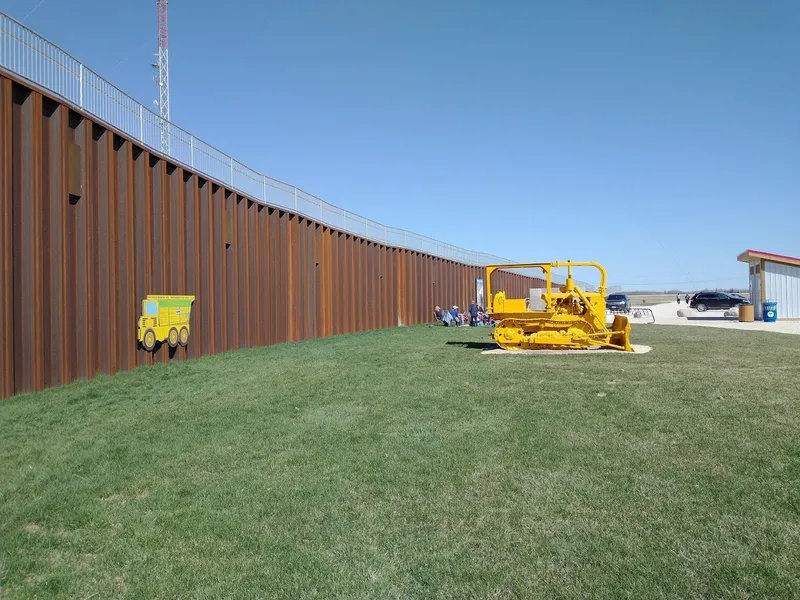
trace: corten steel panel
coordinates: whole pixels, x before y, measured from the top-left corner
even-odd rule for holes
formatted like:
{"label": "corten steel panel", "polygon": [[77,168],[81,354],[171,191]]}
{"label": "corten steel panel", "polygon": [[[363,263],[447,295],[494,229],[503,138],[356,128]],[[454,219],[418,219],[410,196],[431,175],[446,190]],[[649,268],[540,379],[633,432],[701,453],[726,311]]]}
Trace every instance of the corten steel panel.
{"label": "corten steel panel", "polygon": [[234,259],[233,267],[236,272],[237,279],[236,292],[237,296],[234,305],[236,307],[234,325],[236,332],[235,343],[230,347],[247,347],[247,336],[245,330],[247,315],[247,280],[244,261],[245,257],[244,251],[247,232],[246,227],[245,209],[240,195],[234,194],[232,198],[232,214],[234,225],[234,242],[231,249]]}
{"label": "corten steel panel", "polygon": [[303,339],[309,339],[313,337],[313,332],[316,325],[315,320],[315,299],[316,291],[315,286],[313,252],[313,223],[305,218],[303,221],[303,243],[304,259],[300,268],[303,275],[303,284],[301,289],[301,293],[305,303],[303,311]]}
{"label": "corten steel panel", "polygon": [[267,329],[266,320],[267,316],[265,296],[266,278],[266,260],[265,243],[267,210],[265,206],[257,204],[252,207],[253,221],[253,235],[251,239],[251,250],[253,258],[252,275],[254,283],[252,287],[252,308],[255,314],[256,328],[253,342],[255,346],[263,346],[267,344]]}
{"label": "corten steel panel", "polygon": [[418,324],[422,322],[424,317],[425,289],[425,267],[424,269],[425,257],[420,253],[416,253],[416,265],[415,278],[418,283],[418,287],[416,297],[416,314],[415,323]]}
{"label": "corten steel panel", "polygon": [[116,246],[117,232],[116,205],[112,200],[116,195],[113,153],[113,132],[103,130],[96,126],[94,134],[98,141],[95,168],[98,174],[97,196],[98,218],[99,227],[97,232],[99,268],[98,287],[99,308],[98,347],[101,360],[100,368],[103,373],[110,374],[118,371],[118,347],[117,338],[119,331],[114,321],[118,312],[118,304],[116,295],[117,285]]}
{"label": "corten steel panel", "polygon": [[238,300],[238,291],[235,244],[237,239],[234,215],[234,195],[217,184],[206,183],[204,187],[209,188],[208,200],[211,204],[209,210],[212,230],[200,233],[207,238],[212,271],[209,313],[209,334],[214,354],[235,348],[238,330],[235,326],[236,309]]}
{"label": "corten steel panel", "polygon": [[401,274],[402,287],[400,288],[401,308],[401,317],[403,325],[410,325],[411,305],[410,297],[413,291],[409,273],[410,251],[406,249],[401,249],[399,253],[398,259],[402,273]]}
{"label": "corten steel panel", "polygon": [[347,264],[347,257],[346,250],[349,245],[347,234],[340,232],[337,235],[337,258],[338,272],[337,281],[339,288],[339,296],[340,300],[339,309],[337,313],[337,319],[338,333],[343,334],[348,332],[348,276],[349,270]]}
{"label": "corten steel panel", "polygon": [[341,259],[339,251],[339,240],[341,234],[337,231],[330,229],[330,296],[329,317],[331,332],[334,336],[341,333],[342,295],[341,270]]}
{"label": "corten steel panel", "polygon": [[244,211],[243,220],[243,238],[242,242],[243,252],[240,256],[241,262],[240,267],[245,275],[244,280],[245,303],[244,318],[239,320],[242,328],[242,336],[245,347],[251,348],[255,345],[254,335],[256,330],[257,322],[255,311],[256,305],[253,292],[256,282],[256,274],[255,270],[257,257],[252,251],[252,243],[255,235],[254,222],[256,212],[254,203],[248,199],[240,201]]}
{"label": "corten steel panel", "polygon": [[258,261],[258,288],[256,292],[258,302],[257,306],[260,316],[260,322],[259,346],[265,346],[269,344],[269,317],[271,309],[269,299],[269,209],[265,206],[258,206],[257,218],[258,222],[258,239],[257,243]]}
{"label": "corten steel panel", "polygon": [[[85,360],[85,345],[82,341],[86,333],[79,323],[83,313],[79,309],[83,302],[81,283],[79,272],[85,265],[85,261],[78,261],[78,249],[79,225],[78,220],[85,203],[82,198],[72,198],[64,208],[64,292],[64,346],[62,351],[65,355],[65,381],[68,382],[84,376],[84,371],[79,366],[81,361]],[[73,160],[78,162],[79,176],[82,171],[83,153],[80,146],[75,143],[75,131],[80,121],[79,117],[71,110],[64,108],[64,128],[65,145],[72,148]],[[82,179],[76,183],[82,189],[83,183]]]}
{"label": "corten steel panel", "polygon": [[359,299],[357,295],[361,292],[358,288],[357,256],[358,246],[358,239],[353,236],[348,236],[348,242],[346,246],[347,258],[347,277],[348,281],[347,288],[347,306],[346,310],[347,314],[347,332],[353,332],[358,331],[358,322],[356,318],[355,306]]}
{"label": "corten steel panel", "polygon": [[84,168],[84,196],[78,203],[79,210],[77,217],[78,225],[77,240],[78,280],[78,296],[77,294],[79,332],[81,348],[79,354],[81,377],[90,378],[97,372],[97,357],[98,351],[95,339],[97,326],[97,321],[93,312],[97,304],[97,296],[95,284],[97,277],[97,264],[95,247],[97,226],[96,219],[96,193],[94,189],[95,171],[90,178],[88,170],[94,151],[92,135],[93,123],[87,119],[81,119],[75,131],[76,142],[82,149]]}
{"label": "corten steel panel", "polygon": [[358,332],[363,331],[363,307],[366,299],[363,287],[363,276],[362,259],[363,241],[358,237],[354,238],[353,259],[352,269],[354,284],[354,294],[352,300],[351,311],[354,324],[354,331]]}
{"label": "corten steel panel", "polygon": [[428,313],[427,306],[429,306],[430,300],[430,274],[429,270],[430,262],[426,257],[422,260],[420,275],[422,289],[420,297],[421,301],[421,312],[420,316],[423,322],[428,321],[427,317]]}
{"label": "corten steel panel", "polygon": [[318,224],[313,224],[313,254],[314,276],[314,305],[315,325],[313,333],[313,337],[323,337],[326,333],[324,325],[325,323],[324,307],[327,302],[324,293],[324,267],[322,264],[322,256],[324,241],[327,237],[327,229]]}
{"label": "corten steel panel", "polygon": [[356,306],[360,300],[359,296],[357,262],[358,243],[358,239],[353,236],[349,236],[347,247],[347,265],[348,281],[347,298],[348,332],[354,332],[358,331],[358,323],[356,311]]}
{"label": "corten steel panel", "polygon": [[[199,233],[198,188],[198,180],[187,171],[182,169],[181,177],[184,190],[183,194],[185,206],[184,238],[185,242],[184,251],[186,273],[185,274],[185,292],[190,295],[196,295],[199,281],[201,276],[198,246]],[[187,353],[190,358],[195,358],[199,356],[198,346],[195,342],[197,334],[195,326],[196,321],[193,317],[191,325],[190,343],[188,344]],[[141,293],[137,291],[137,298],[142,298]],[[195,299],[195,304],[192,308],[194,311],[197,305]]]}
{"label": "corten steel panel", "polygon": [[12,160],[12,202],[14,267],[13,320],[16,354],[14,379],[16,392],[42,389],[43,384],[42,372],[41,311],[41,248],[39,241],[41,234],[41,179],[36,155],[40,152],[41,97],[20,86],[13,85]]}
{"label": "corten steel panel", "polygon": [[248,267],[248,277],[250,281],[249,294],[249,304],[252,323],[249,333],[249,343],[251,347],[263,346],[265,342],[261,338],[263,331],[262,310],[262,302],[260,302],[260,290],[263,277],[260,248],[261,230],[259,205],[248,199],[248,253],[250,260]]}
{"label": "corten steel panel", "polygon": [[333,321],[332,317],[334,305],[334,301],[332,275],[333,266],[332,255],[332,248],[334,237],[332,230],[327,226],[322,228],[320,254],[322,289],[320,295],[320,300],[322,308],[322,314],[323,326],[320,335],[327,336],[333,335]]}
{"label": "corten steel panel", "polygon": [[290,333],[289,281],[287,272],[289,263],[288,232],[289,228],[288,224],[289,214],[283,211],[275,211],[279,215],[276,242],[276,264],[278,271],[276,297],[279,308],[276,316],[278,324],[279,341],[288,341]]}
{"label": "corten steel panel", "polygon": [[348,333],[354,331],[354,324],[351,315],[351,308],[353,295],[352,268],[352,252],[354,247],[351,234],[343,234],[340,241],[342,255],[343,287],[343,303],[341,316],[343,325],[343,333]]}
{"label": "corten steel panel", "polygon": [[372,244],[366,240],[362,240],[362,251],[363,261],[361,269],[362,276],[363,302],[361,303],[362,323],[363,330],[368,330],[373,329],[372,307],[374,300],[372,290],[371,273],[372,275]]}
{"label": "corten steel panel", "polygon": [[214,300],[212,291],[214,282],[214,266],[212,257],[213,245],[211,223],[211,189],[213,184],[207,181],[201,181],[199,188],[199,200],[198,204],[199,220],[199,257],[201,268],[200,284],[196,292],[196,297],[192,312],[193,318],[193,330],[197,335],[193,341],[199,346],[202,354],[210,354],[216,349],[212,346],[213,334],[211,328]]}
{"label": "corten steel panel", "polygon": [[389,326],[393,327],[398,324],[397,309],[398,311],[397,292],[397,272],[395,267],[396,249],[389,247],[386,253],[386,268],[388,287],[386,301],[390,307],[389,318]]}
{"label": "corten steel panel", "polygon": [[408,287],[407,300],[408,304],[407,311],[407,315],[405,321],[408,325],[415,325],[417,321],[416,313],[417,307],[416,299],[418,292],[419,283],[417,275],[416,252],[412,251],[408,251],[406,258],[406,274]]}
{"label": "corten steel panel", "polygon": [[307,257],[307,220],[301,216],[295,219],[296,224],[294,241],[296,253],[294,257],[294,275],[295,301],[297,308],[295,322],[297,340],[307,339],[305,334],[308,323],[308,280]]}
{"label": "corten steel panel", "polygon": [[381,288],[380,287],[381,319],[381,328],[387,328],[391,327],[392,302],[392,291],[389,282],[389,274],[388,261],[389,249],[384,245],[380,245],[380,260],[379,264]]}
{"label": "corten steel panel", "polygon": [[307,309],[308,299],[308,278],[307,263],[306,220],[298,216],[295,220],[296,224],[294,235],[295,250],[293,270],[294,274],[293,280],[294,284],[295,302],[297,307],[295,318],[295,333],[297,341],[305,339],[305,332],[308,321]]}
{"label": "corten steel panel", "polygon": [[329,286],[326,301],[328,329],[328,334],[335,335],[340,333],[341,295],[341,283],[339,274],[340,270],[338,248],[339,232],[329,228],[328,233],[329,241],[328,262]]}
{"label": "corten steel panel", "polygon": [[228,309],[224,316],[224,325],[221,332],[225,341],[225,349],[239,348],[239,329],[238,325],[239,313],[239,274],[236,261],[236,243],[239,233],[236,229],[236,199],[233,194],[226,190],[220,190],[223,207],[223,219],[227,219],[227,227],[223,227],[223,238],[222,243],[225,250],[221,265],[217,265],[225,271],[225,294],[226,304]]}
{"label": "corten steel panel", "polygon": [[254,257],[253,277],[255,282],[253,289],[253,304],[256,315],[256,328],[255,345],[260,346],[267,345],[267,319],[268,313],[266,293],[267,274],[266,247],[267,223],[267,208],[261,204],[254,207],[254,235],[252,239],[252,250]]}
{"label": "corten steel panel", "polygon": [[136,363],[137,344],[134,326],[138,317],[137,312],[137,298],[135,292],[135,271],[132,267],[135,262],[135,241],[134,226],[135,222],[133,184],[134,179],[132,155],[134,151],[130,142],[118,137],[115,141],[117,170],[117,212],[118,252],[116,268],[119,275],[119,293],[118,297],[119,307],[116,327],[119,333],[118,350],[120,354],[120,369],[125,370],[133,368]]}
{"label": "corten steel panel", "polygon": [[383,285],[381,299],[385,306],[383,323],[386,328],[393,327],[396,323],[394,304],[395,297],[394,290],[392,283],[391,254],[391,248],[383,245],[382,252],[382,267]]}
{"label": "corten steel panel", "polygon": [[374,244],[373,249],[374,297],[374,307],[373,326],[377,329],[382,329],[386,327],[385,319],[386,311],[385,303],[383,300],[385,297],[385,292],[383,288],[382,271],[382,266],[383,246],[380,244]]}
{"label": "corten steel panel", "polygon": [[236,325],[238,329],[238,343],[233,347],[249,347],[248,323],[250,315],[249,311],[250,307],[248,267],[249,220],[247,213],[247,202],[243,197],[237,194],[235,198],[234,212],[235,216],[235,227],[236,269],[238,277],[238,284],[237,289],[239,296],[238,302],[234,305],[238,307]]}
{"label": "corten steel panel", "polygon": [[284,319],[279,317],[285,312],[280,296],[282,288],[280,266],[280,211],[276,209],[270,209],[269,216],[269,285],[270,307],[270,343],[274,344],[279,342],[282,338],[280,327]]}
{"label": "corten steel panel", "polygon": [[403,272],[404,285],[401,293],[403,300],[403,321],[404,325],[411,325],[413,310],[413,287],[412,266],[411,262],[413,254],[410,250],[404,249],[402,252],[401,261]]}
{"label": "corten steel panel", "polygon": [[386,319],[387,312],[385,304],[386,293],[385,288],[385,282],[383,278],[384,272],[384,265],[383,260],[385,247],[381,244],[376,244],[374,249],[375,261],[375,284],[376,292],[375,303],[376,307],[375,320],[375,327],[382,329],[387,328]]}
{"label": "corten steel panel", "polygon": [[369,241],[364,243],[366,262],[364,271],[366,284],[365,293],[367,301],[365,308],[364,323],[365,329],[371,330],[376,328],[375,317],[375,302],[377,293],[375,287],[375,263],[374,259],[375,249],[375,245]]}
{"label": "corten steel panel", "polygon": [[62,368],[63,335],[61,319],[64,296],[62,287],[63,275],[61,271],[64,265],[62,237],[65,228],[62,219],[61,204],[56,200],[62,196],[62,176],[64,172],[61,163],[63,154],[59,145],[64,139],[59,130],[60,118],[58,114],[59,105],[44,97],[42,104],[41,150],[42,154],[41,169],[43,209],[42,214],[42,262],[43,274],[42,289],[43,299],[49,299],[43,305],[43,312],[40,317],[42,321],[42,336],[45,343],[43,386],[48,387],[60,384],[64,379],[61,372]]}
{"label": "corten steel panel", "polygon": [[287,213],[284,216],[285,225],[284,234],[284,243],[286,246],[286,260],[284,272],[285,278],[286,302],[287,312],[286,316],[287,328],[287,341],[294,341],[297,339],[296,330],[296,318],[297,310],[294,287],[297,276],[295,259],[297,253],[294,246],[297,236],[295,231],[296,227],[297,217]]}
{"label": "corten steel panel", "polygon": [[365,243],[367,254],[367,268],[366,272],[367,290],[369,297],[369,304],[367,309],[365,323],[367,329],[372,330],[380,328],[380,322],[378,317],[378,313],[379,276],[377,272],[377,265],[378,245],[370,241]]}
{"label": "corten steel panel", "polygon": [[350,296],[349,310],[351,323],[351,330],[356,332],[361,331],[361,314],[358,308],[363,303],[363,293],[361,289],[360,270],[360,238],[355,237],[351,237],[352,246],[351,249],[351,258],[350,269],[352,289]]}
{"label": "corten steel panel", "polygon": [[373,244],[372,253],[373,292],[374,296],[373,302],[374,310],[372,323],[374,329],[382,329],[385,327],[384,318],[386,312],[386,308],[383,301],[384,295],[382,287],[381,270],[382,245],[378,243]]}
{"label": "corten steel panel", "polygon": [[421,284],[419,278],[419,272],[418,253],[415,251],[410,251],[408,257],[408,272],[407,276],[410,283],[409,308],[409,314],[408,321],[409,325],[414,325],[418,324],[418,300]]}
{"label": "corten steel panel", "polygon": [[[169,257],[170,265],[169,293],[179,295],[187,294],[186,287],[185,240],[185,231],[186,211],[185,192],[183,184],[183,169],[167,164],[167,173],[169,212],[168,245],[170,249]],[[183,360],[189,355],[186,348],[179,346],[172,353],[175,359]]]}
{"label": "corten steel panel", "polygon": [[363,308],[366,300],[363,282],[363,276],[364,274],[362,256],[363,252],[363,240],[360,238],[354,238],[354,250],[353,269],[355,285],[355,292],[353,305],[351,309],[352,311],[355,324],[354,331],[359,332],[364,331],[364,312]]}
{"label": "corten steel panel", "polygon": [[301,251],[302,261],[299,268],[302,275],[301,286],[298,291],[302,300],[301,321],[301,339],[310,339],[314,324],[313,321],[314,316],[313,301],[315,292],[313,288],[313,272],[312,268],[313,252],[311,239],[312,235],[311,221],[304,219],[300,223],[301,233]]}
{"label": "corten steel panel", "polygon": [[373,245],[371,241],[363,240],[362,248],[363,254],[362,275],[364,299],[361,306],[361,310],[363,315],[363,330],[369,330],[374,329],[373,309],[374,305],[373,284],[372,278],[373,268]]}
{"label": "corten steel panel", "polygon": [[308,262],[309,274],[309,283],[311,288],[309,294],[309,313],[311,320],[311,325],[308,330],[309,338],[321,337],[320,297],[321,288],[320,273],[318,250],[318,241],[320,234],[318,230],[319,225],[313,221],[309,221],[308,234],[309,232],[309,258]]}
{"label": "corten steel panel", "polygon": [[0,374],[0,398],[12,396],[15,390],[14,371],[14,340],[13,336],[14,298],[12,193],[12,145],[14,141],[12,134],[12,92],[11,81],[0,77],[0,300]]}

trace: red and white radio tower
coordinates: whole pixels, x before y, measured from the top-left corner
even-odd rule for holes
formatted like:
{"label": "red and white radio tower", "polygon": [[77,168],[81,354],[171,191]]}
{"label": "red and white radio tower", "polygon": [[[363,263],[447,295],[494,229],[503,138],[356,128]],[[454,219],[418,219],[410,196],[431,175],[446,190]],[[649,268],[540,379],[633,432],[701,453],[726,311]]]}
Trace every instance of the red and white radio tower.
{"label": "red and white radio tower", "polygon": [[158,24],[158,61],[157,65],[158,73],[159,97],[158,103],[161,122],[161,151],[169,155],[170,145],[168,123],[170,118],[169,97],[169,73],[168,50],[168,0],[157,0]]}

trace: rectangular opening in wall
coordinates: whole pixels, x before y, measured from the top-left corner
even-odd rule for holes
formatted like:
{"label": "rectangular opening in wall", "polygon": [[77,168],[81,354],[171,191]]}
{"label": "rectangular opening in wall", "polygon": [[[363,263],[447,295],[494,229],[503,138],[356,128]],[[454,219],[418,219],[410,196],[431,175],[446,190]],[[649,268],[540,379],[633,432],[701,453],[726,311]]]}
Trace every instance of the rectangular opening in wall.
{"label": "rectangular opening in wall", "polygon": [[68,119],[69,128],[74,130],[78,128],[85,118],[80,114],[70,109]]}
{"label": "rectangular opening in wall", "polygon": [[42,113],[45,118],[51,118],[55,113],[59,106],[56,102],[49,98],[42,96]]}
{"label": "rectangular opening in wall", "polygon": [[92,127],[92,137],[94,141],[100,141],[103,137],[106,132],[106,129],[99,125],[93,122]]}

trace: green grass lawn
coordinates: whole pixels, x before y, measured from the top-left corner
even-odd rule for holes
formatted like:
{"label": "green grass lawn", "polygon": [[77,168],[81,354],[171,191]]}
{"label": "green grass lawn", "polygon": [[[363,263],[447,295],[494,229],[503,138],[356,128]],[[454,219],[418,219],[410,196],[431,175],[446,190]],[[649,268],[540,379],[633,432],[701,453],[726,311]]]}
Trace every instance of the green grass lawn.
{"label": "green grass lawn", "polygon": [[488,329],[418,327],[367,333],[247,351],[139,370],[0,402],[0,598],[610,598],[800,598],[800,337],[689,327],[634,326],[633,342],[655,347],[651,354],[529,357],[485,356],[474,343],[487,340]]}

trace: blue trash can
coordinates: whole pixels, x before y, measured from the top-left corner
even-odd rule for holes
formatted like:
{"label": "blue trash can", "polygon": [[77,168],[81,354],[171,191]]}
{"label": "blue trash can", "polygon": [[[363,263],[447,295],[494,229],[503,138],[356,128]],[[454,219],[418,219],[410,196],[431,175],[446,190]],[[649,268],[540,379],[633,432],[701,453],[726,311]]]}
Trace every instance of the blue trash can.
{"label": "blue trash can", "polygon": [[777,322],[777,301],[769,300],[762,303],[762,317],[764,322]]}

